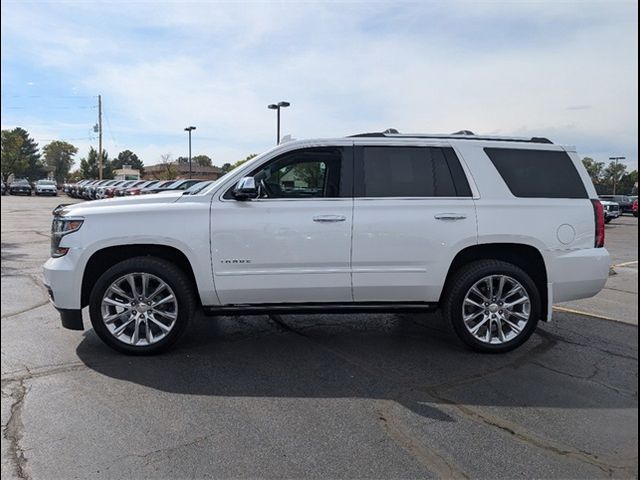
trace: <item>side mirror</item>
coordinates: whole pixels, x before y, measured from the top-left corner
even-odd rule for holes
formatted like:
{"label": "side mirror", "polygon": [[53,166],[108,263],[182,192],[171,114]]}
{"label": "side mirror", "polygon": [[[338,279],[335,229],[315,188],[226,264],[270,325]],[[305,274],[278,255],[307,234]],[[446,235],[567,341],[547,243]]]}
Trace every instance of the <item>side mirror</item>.
{"label": "side mirror", "polygon": [[258,197],[258,190],[256,186],[255,179],[252,177],[243,177],[237,184],[233,191],[233,195],[235,199],[240,200],[246,200],[253,199]]}

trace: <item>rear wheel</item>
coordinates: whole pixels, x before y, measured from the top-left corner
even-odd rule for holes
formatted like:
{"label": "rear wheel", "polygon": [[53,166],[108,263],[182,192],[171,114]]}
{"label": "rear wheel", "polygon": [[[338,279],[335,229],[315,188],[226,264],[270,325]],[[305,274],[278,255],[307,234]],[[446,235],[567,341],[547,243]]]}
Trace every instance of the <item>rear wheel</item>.
{"label": "rear wheel", "polygon": [[518,347],[528,339],[535,329],[540,316],[541,308],[540,295],[535,283],[525,271],[513,264],[496,260],[481,260],[470,264],[456,271],[445,293],[444,310],[446,317],[450,320],[457,335],[463,342],[476,351],[496,353],[506,352]]}
{"label": "rear wheel", "polygon": [[124,353],[136,355],[146,355],[158,353],[168,348],[181,336],[194,312],[196,303],[196,299],[191,281],[183,271],[168,261],[153,257],[135,257],[121,262],[107,270],[97,281],[90,295],[90,315],[92,324],[99,337],[111,347]]}

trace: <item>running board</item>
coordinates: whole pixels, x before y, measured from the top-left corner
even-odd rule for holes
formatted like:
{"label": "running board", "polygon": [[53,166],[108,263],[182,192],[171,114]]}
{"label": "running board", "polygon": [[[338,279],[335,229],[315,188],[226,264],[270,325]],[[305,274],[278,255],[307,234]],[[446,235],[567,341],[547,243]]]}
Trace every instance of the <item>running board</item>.
{"label": "running board", "polygon": [[211,306],[203,306],[205,315],[253,315],[276,314],[296,314],[363,313],[415,313],[432,311],[437,308],[437,303],[417,302],[408,303],[398,302],[366,302],[356,303],[296,303],[274,304],[246,304]]}

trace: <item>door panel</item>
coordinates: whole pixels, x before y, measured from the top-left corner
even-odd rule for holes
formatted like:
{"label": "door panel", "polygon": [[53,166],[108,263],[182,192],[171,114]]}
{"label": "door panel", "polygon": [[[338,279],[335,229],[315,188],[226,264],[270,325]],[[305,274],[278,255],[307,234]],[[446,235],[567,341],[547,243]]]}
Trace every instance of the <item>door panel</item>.
{"label": "door panel", "polygon": [[[350,257],[353,199],[290,200],[220,201],[212,213],[212,253],[216,290],[222,304],[258,303],[319,302],[352,302],[351,288]],[[320,216],[333,221],[317,221]]]}
{"label": "door panel", "polygon": [[[354,301],[410,301],[433,302],[439,299],[448,268],[458,251],[476,243],[476,214],[473,199],[356,199],[354,206],[353,251],[353,291]],[[452,219],[435,219],[441,215],[464,218]]]}

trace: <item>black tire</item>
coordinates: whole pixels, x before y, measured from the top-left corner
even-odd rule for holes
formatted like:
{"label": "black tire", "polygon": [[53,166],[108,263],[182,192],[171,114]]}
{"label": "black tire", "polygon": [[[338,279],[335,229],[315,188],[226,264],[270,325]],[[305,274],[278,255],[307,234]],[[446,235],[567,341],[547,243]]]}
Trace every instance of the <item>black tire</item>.
{"label": "black tire", "polygon": [[605,218],[605,224],[609,224],[612,220],[612,218]]}
{"label": "black tire", "polygon": [[[522,345],[531,335],[537,326],[541,313],[541,299],[539,291],[535,283],[525,271],[513,264],[497,260],[488,259],[473,262],[457,270],[450,280],[444,293],[443,310],[446,319],[450,321],[456,334],[467,346],[476,351],[486,353],[502,353],[510,351]],[[467,293],[475,283],[490,275],[507,275],[518,281],[526,290],[531,302],[531,315],[525,327],[516,337],[509,341],[501,344],[489,344],[476,339],[468,330],[464,323],[462,312],[464,299]]]}
{"label": "black tire", "polygon": [[[171,262],[156,257],[147,256],[143,257],[134,257],[116,264],[101,275],[95,284],[90,294],[89,309],[91,322],[96,333],[108,346],[122,353],[133,355],[153,355],[166,350],[176,342],[185,331],[189,322],[196,310],[197,300],[194,288],[190,279],[181,269]],[[135,272],[149,273],[158,277],[171,287],[177,299],[178,307],[178,313],[175,325],[169,333],[161,340],[151,345],[133,346],[120,341],[111,334],[102,319],[101,308],[102,299],[107,289],[115,280],[124,275]]]}

